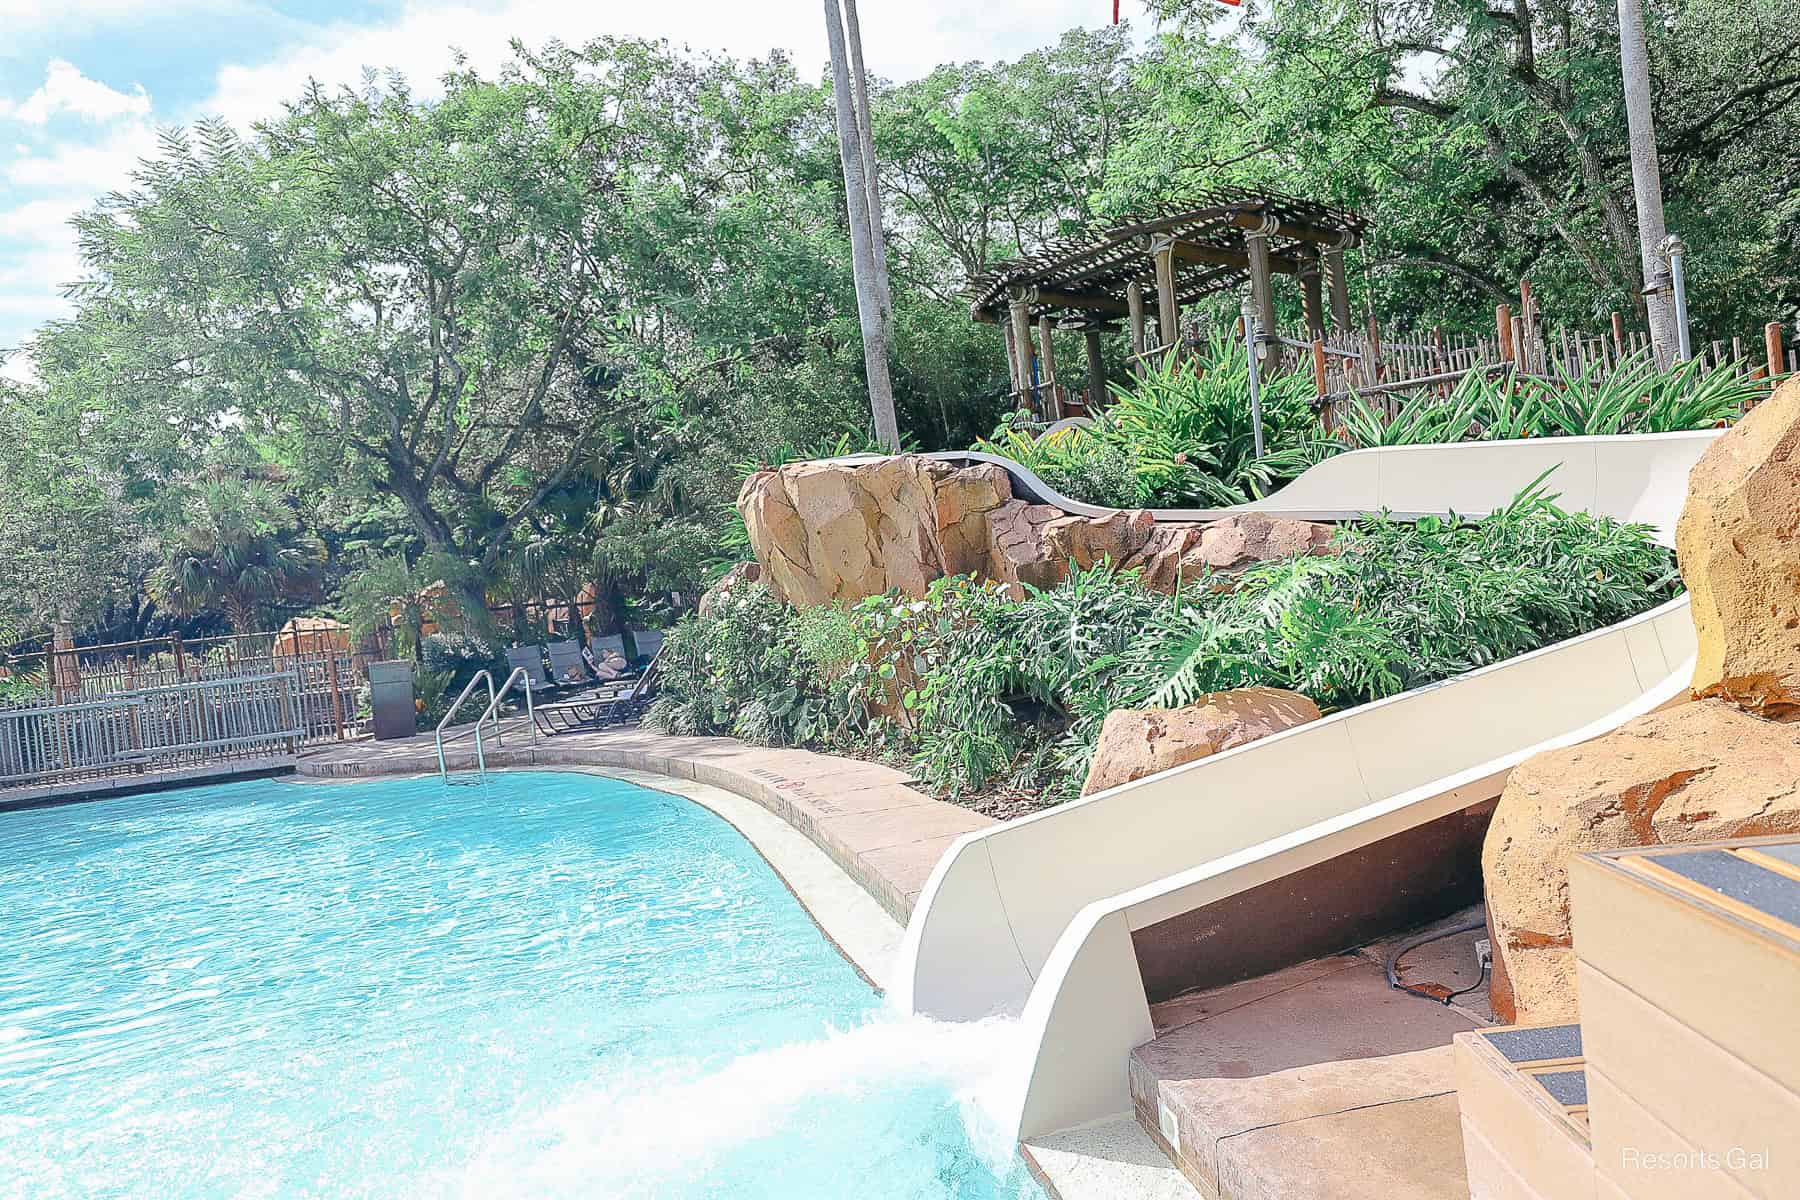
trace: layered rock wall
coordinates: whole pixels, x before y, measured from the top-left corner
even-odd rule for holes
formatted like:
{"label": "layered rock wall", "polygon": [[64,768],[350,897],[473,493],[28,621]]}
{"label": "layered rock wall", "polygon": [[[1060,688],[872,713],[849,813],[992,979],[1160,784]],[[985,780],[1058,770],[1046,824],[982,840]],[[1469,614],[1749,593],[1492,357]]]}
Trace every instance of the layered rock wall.
{"label": "layered rock wall", "polygon": [[738,500],[766,584],[778,595],[799,606],[849,602],[895,589],[918,597],[934,578],[969,573],[1015,587],[1048,587],[1066,578],[1072,566],[1089,568],[1105,560],[1119,569],[1138,569],[1147,585],[1168,592],[1207,573],[1225,577],[1257,561],[1325,551],[1332,535],[1330,526],[1249,513],[1210,523],[1159,523],[1145,510],[1118,511],[1090,518],[1013,497],[1007,472],[991,463],[960,467],[910,454],[851,462],[807,462],[759,472],[746,480]]}

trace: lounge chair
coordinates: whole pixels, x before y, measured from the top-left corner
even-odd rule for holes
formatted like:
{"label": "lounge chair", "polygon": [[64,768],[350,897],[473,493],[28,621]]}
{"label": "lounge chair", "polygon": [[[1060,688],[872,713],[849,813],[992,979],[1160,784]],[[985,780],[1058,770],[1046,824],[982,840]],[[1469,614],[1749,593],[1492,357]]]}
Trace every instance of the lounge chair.
{"label": "lounge chair", "polygon": [[594,675],[583,657],[579,644],[573,641],[551,642],[546,648],[550,664],[550,677],[557,687],[591,687],[595,681]]}
{"label": "lounge chair", "polygon": [[635,664],[647,664],[652,661],[660,654],[666,636],[661,630],[635,630],[630,632],[637,656]]}
{"label": "lounge chair", "polygon": [[654,693],[654,677],[657,660],[653,659],[642,674],[634,678],[603,686],[586,696],[536,707],[534,715],[539,730],[547,735],[605,728],[613,724],[623,724],[643,713]]}
{"label": "lounge chair", "polygon": [[509,675],[520,669],[524,669],[526,685],[533,694],[548,694],[558,691],[558,685],[545,673],[543,648],[536,646],[521,646],[506,649],[505,654]]}

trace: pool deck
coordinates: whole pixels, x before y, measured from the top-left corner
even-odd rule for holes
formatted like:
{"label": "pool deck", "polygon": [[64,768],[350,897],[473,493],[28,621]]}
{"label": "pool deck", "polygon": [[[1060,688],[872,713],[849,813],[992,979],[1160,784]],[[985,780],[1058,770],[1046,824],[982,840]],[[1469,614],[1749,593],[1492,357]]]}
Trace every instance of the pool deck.
{"label": "pool deck", "polygon": [[[726,738],[664,736],[634,727],[546,737],[534,743],[523,720],[506,724],[503,744],[486,746],[485,760],[490,768],[568,767],[617,768],[709,784],[758,803],[807,836],[904,926],[934,866],[959,836],[994,824],[993,819],[913,790],[907,773],[884,765],[797,750],[754,747]],[[295,767],[302,776],[339,779],[435,773],[438,768],[434,738],[421,735],[406,739],[348,743],[305,754]],[[473,770],[475,749],[465,736],[445,747],[451,772]]]}

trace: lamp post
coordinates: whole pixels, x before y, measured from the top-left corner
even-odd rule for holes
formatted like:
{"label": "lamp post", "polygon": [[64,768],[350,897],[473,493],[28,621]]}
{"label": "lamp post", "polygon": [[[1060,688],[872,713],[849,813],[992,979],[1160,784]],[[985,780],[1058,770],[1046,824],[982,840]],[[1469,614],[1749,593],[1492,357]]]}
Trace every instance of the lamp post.
{"label": "lamp post", "polygon": [[1670,234],[1661,243],[1659,248],[1662,256],[1668,262],[1674,312],[1675,328],[1678,344],[1678,358],[1684,362],[1692,357],[1692,350],[1685,282],[1685,244],[1678,235]]}
{"label": "lamp post", "polygon": [[1248,368],[1248,379],[1253,426],[1254,448],[1254,457],[1260,459],[1264,453],[1264,444],[1261,409],[1259,356],[1262,350],[1258,340],[1257,317],[1257,305],[1253,296],[1245,295],[1241,311],[1243,316]]}

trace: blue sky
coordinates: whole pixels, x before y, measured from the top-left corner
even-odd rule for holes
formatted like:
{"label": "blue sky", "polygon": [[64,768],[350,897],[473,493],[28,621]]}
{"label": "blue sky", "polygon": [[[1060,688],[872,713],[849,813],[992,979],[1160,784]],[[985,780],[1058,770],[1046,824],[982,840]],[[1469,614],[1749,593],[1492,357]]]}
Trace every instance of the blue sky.
{"label": "blue sky", "polygon": [[[826,60],[820,0],[602,0],[561,4],[539,0],[317,0],[0,0],[0,249],[0,351],[23,343],[39,324],[69,311],[61,289],[80,274],[68,217],[112,189],[126,187],[136,160],[155,151],[157,129],[216,114],[243,126],[274,112],[312,77],[328,84],[355,82],[365,67],[399,70],[426,92],[458,48],[481,70],[503,61],[510,38],[537,45],[555,36],[574,44],[601,34],[649,36],[746,58],[785,48],[808,75],[821,71]],[[1053,41],[1067,28],[1109,21],[1111,0],[859,0],[869,69],[890,78],[914,78],[941,61],[1008,58]],[[1126,14],[1142,16],[1143,0],[1126,0]],[[4,373],[24,375],[23,359],[16,356]]]}

